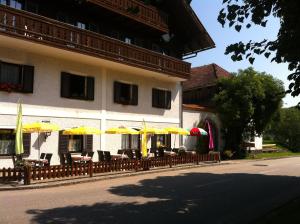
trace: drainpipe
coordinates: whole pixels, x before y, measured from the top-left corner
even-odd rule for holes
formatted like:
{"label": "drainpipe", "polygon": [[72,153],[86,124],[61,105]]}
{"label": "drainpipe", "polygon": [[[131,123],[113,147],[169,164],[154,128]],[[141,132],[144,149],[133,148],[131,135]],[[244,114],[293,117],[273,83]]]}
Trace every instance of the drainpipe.
{"label": "drainpipe", "polygon": [[[180,90],[179,105],[179,110],[180,128],[183,128],[183,98],[182,100],[183,96],[183,82],[180,82]],[[183,136],[181,135],[179,135],[179,146],[183,145]]]}

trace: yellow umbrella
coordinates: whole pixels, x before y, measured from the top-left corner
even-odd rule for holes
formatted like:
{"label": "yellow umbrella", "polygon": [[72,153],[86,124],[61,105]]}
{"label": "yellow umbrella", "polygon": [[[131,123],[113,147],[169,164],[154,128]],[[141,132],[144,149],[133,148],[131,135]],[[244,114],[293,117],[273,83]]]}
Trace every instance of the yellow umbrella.
{"label": "yellow umbrella", "polygon": [[168,132],[166,130],[157,128],[147,127],[145,126],[144,128],[140,130],[140,134],[168,134]]}
{"label": "yellow umbrella", "polygon": [[171,127],[163,129],[169,133],[167,134],[175,134],[174,145],[174,147],[175,149],[176,135],[188,135],[191,133],[185,129],[177,127]]}
{"label": "yellow umbrella", "polygon": [[175,134],[184,135],[188,135],[191,133],[185,129],[177,127],[171,127],[163,129],[168,132],[170,134]]}
{"label": "yellow umbrella", "polygon": [[106,130],[105,133],[108,134],[127,134],[136,135],[140,134],[138,130],[137,132],[135,129],[124,127],[121,127],[117,128],[111,128]]}
{"label": "yellow umbrella", "polygon": [[[26,133],[38,133],[39,136],[39,132],[40,133],[46,133],[55,131],[59,131],[60,129],[60,127],[58,125],[45,122],[36,122],[34,123],[24,124],[22,128],[23,132]],[[37,159],[40,159],[40,150],[39,137],[38,138],[38,142],[39,158]]]}
{"label": "yellow umbrella", "polygon": [[23,127],[23,132],[26,133],[42,133],[55,131],[59,131],[60,129],[60,127],[58,125],[44,122],[34,122],[36,123],[24,124]]}
{"label": "yellow umbrella", "polygon": [[64,131],[63,130],[63,135],[98,135],[104,133],[101,130],[93,127],[80,126],[82,127],[78,127],[67,129]]}

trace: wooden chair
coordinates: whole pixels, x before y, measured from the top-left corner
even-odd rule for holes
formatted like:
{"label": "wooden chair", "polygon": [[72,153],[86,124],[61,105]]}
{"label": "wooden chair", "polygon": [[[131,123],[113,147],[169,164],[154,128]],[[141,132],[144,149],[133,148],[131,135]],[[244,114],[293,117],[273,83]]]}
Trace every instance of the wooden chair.
{"label": "wooden chair", "polygon": [[104,152],[100,150],[96,151],[98,152],[98,157],[99,161],[105,161]]}
{"label": "wooden chair", "polygon": [[127,155],[129,159],[133,160],[134,159],[134,155],[132,150],[131,149],[127,149],[129,150],[126,150],[126,155]]}
{"label": "wooden chair", "polygon": [[135,150],[135,155],[137,160],[141,160],[142,158],[142,154],[140,150],[138,149]]}
{"label": "wooden chair", "polygon": [[92,151],[93,152],[89,152],[88,151],[87,156],[93,158],[94,152]]}
{"label": "wooden chair", "polygon": [[108,162],[112,161],[111,160],[111,156],[110,151],[104,151],[104,160]]}
{"label": "wooden chair", "polygon": [[41,153],[40,158],[41,159],[45,159],[46,154],[45,153]]}
{"label": "wooden chair", "polygon": [[50,166],[51,159],[53,154],[52,153],[48,153],[45,155],[45,159],[48,160],[48,163],[45,165]]}

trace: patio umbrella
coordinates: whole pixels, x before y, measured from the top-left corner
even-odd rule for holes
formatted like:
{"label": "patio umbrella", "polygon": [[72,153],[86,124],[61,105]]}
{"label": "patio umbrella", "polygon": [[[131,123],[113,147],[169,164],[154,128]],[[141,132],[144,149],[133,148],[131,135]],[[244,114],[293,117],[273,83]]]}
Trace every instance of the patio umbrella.
{"label": "patio umbrella", "polygon": [[140,130],[140,134],[168,134],[168,132],[166,130],[157,128],[147,127],[145,126],[144,128]]}
{"label": "patio umbrella", "polygon": [[169,133],[167,134],[175,134],[174,145],[174,147],[175,149],[176,135],[188,135],[191,133],[185,129],[177,127],[171,127],[163,129]]}
{"label": "patio umbrella", "polygon": [[55,131],[59,131],[60,129],[60,127],[58,125],[45,122],[36,122],[34,123],[24,124],[22,129],[24,133],[38,133],[38,150],[39,152],[38,159],[40,159],[40,151],[39,134],[42,133],[46,133]]}
{"label": "patio umbrella", "polygon": [[21,102],[18,107],[17,118],[16,130],[15,139],[15,153],[16,155],[20,155],[20,154],[24,153],[23,145],[23,141],[22,124],[22,107]]}
{"label": "patio umbrella", "polygon": [[204,135],[205,136],[209,134],[203,129],[201,128],[192,128],[190,131],[190,135],[193,136],[203,136]]}
{"label": "patio umbrella", "polygon": [[137,132],[135,129],[124,127],[120,127],[118,128],[110,128],[105,131],[106,134],[123,134],[138,135],[140,134],[138,130]]}
{"label": "patio umbrella", "polygon": [[76,127],[64,130],[63,133],[63,135],[99,135],[103,133],[104,132],[99,129],[92,127],[82,126],[80,127]]}

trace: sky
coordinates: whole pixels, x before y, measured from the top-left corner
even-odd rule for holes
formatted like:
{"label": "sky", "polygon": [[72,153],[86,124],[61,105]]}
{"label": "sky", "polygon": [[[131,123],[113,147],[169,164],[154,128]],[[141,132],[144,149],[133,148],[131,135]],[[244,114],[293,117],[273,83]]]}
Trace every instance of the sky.
{"label": "sky", "polygon": [[[250,40],[256,40],[261,41],[265,39],[271,40],[275,40],[280,26],[279,20],[275,18],[270,18],[266,28],[258,26],[253,26],[249,29],[243,29],[239,32],[235,32],[234,28],[222,27],[217,20],[218,14],[222,6],[222,0],[193,0],[191,5],[206,29],[216,44],[216,48],[199,53],[197,57],[187,60],[188,62],[192,63],[192,67],[215,63],[230,72],[236,72],[240,69],[244,69],[250,66],[254,67],[255,70],[268,73],[283,81],[287,90],[289,83],[286,76],[291,73],[288,69],[288,64],[278,64],[275,62],[271,63],[269,58],[268,60],[262,56],[257,57],[253,65],[252,65],[246,60],[239,62],[233,62],[229,55],[224,54],[226,47],[230,44],[242,41],[247,42]],[[294,98],[288,94],[284,99],[284,107],[295,106],[300,100],[300,96]]]}

